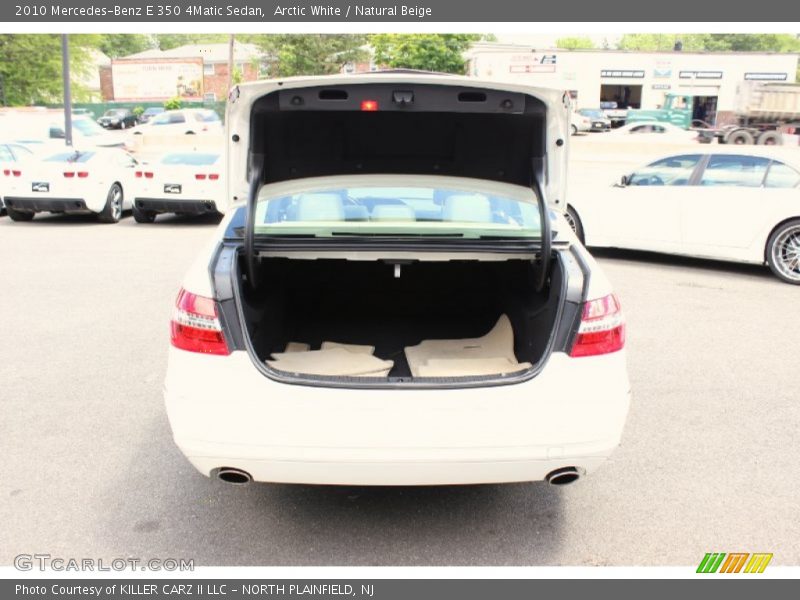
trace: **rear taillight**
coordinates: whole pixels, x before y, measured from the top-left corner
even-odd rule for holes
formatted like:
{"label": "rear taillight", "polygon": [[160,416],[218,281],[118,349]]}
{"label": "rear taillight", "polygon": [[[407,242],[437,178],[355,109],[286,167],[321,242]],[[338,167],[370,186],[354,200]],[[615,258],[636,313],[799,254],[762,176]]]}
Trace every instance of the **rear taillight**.
{"label": "rear taillight", "polygon": [[143,172],[141,171],[135,171],[135,177],[138,178],[142,178],[143,176]]}
{"label": "rear taillight", "polygon": [[206,178],[206,174],[203,174],[199,173],[195,175],[195,179],[198,180],[205,180]]}
{"label": "rear taillight", "polygon": [[574,357],[591,356],[612,353],[620,350],[624,347],[625,337],[625,326],[620,304],[616,296],[612,294],[605,297],[585,302],[583,308],[580,326],[570,356]]}
{"label": "rear taillight", "polygon": [[84,171],[81,171],[76,173],[79,178],[87,178],[89,175],[89,173]]}
{"label": "rear taillight", "polygon": [[176,308],[171,323],[171,344],[177,348],[194,352],[221,355],[230,355],[218,317],[216,302],[212,299],[196,295],[181,289],[176,302]]}
{"label": "rear taillight", "polygon": [[64,172],[63,175],[66,178],[72,178],[75,176],[75,172]]}
{"label": "rear taillight", "polygon": [[12,170],[12,173],[14,177],[20,177],[22,174],[23,173],[19,170]]}
{"label": "rear taillight", "polygon": [[209,180],[218,180],[220,176],[218,175],[220,174],[209,174],[208,177]]}
{"label": "rear taillight", "polygon": [[154,177],[154,173],[152,172],[144,172],[144,177],[150,179],[151,179]]}
{"label": "rear taillight", "polygon": [[4,169],[3,172],[4,176],[10,176],[11,174],[11,170],[9,169]]}

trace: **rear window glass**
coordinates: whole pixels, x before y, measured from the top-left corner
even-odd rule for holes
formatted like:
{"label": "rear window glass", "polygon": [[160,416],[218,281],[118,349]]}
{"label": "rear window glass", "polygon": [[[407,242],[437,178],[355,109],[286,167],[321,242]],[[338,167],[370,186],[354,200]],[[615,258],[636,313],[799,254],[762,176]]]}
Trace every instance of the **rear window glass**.
{"label": "rear window glass", "polygon": [[639,170],[630,176],[628,184],[637,186],[688,185],[694,170],[700,159],[700,155],[676,155],[655,162]]}
{"label": "rear window glass", "polygon": [[770,160],[766,158],[746,155],[712,155],[699,184],[705,186],[724,186],[761,187]]}
{"label": "rear window glass", "polygon": [[797,187],[800,183],[800,173],[791,167],[778,161],[773,161],[769,168],[765,184],[767,188],[792,188]]}
{"label": "rear window glass", "polygon": [[202,122],[215,122],[220,120],[218,115],[212,111],[196,113],[196,120]]}
{"label": "rear window glass", "polygon": [[335,235],[344,233],[365,234],[455,235],[469,237],[493,236],[540,237],[539,213],[533,192],[527,200],[467,189],[414,186],[400,187],[368,186],[357,187],[321,189],[284,196],[260,198],[256,216],[256,233],[283,234]]}
{"label": "rear window glass", "polygon": [[163,157],[160,162],[165,165],[177,165],[200,166],[208,166],[213,164],[219,159],[219,155],[215,154],[181,153],[177,153],[175,154],[170,154]]}
{"label": "rear window glass", "polygon": [[86,163],[96,154],[92,152],[79,153],[73,152],[66,152],[49,156],[48,158],[44,159],[44,162],[56,162],[79,163]]}

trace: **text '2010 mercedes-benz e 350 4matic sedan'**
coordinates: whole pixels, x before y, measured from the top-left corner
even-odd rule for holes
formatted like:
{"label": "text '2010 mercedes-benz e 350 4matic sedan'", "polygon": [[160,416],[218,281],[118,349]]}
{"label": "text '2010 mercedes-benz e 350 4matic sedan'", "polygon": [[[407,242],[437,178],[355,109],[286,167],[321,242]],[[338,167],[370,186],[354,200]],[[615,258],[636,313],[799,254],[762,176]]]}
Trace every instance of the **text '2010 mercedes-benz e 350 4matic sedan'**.
{"label": "text '2010 mercedes-benz e 350 4matic sedan'", "polygon": [[438,75],[391,73],[288,79],[244,84],[233,90],[226,120],[228,152],[227,192],[232,204],[213,241],[188,273],[176,303],[164,396],[176,444],[200,472],[235,484],[252,481],[352,485],[437,485],[546,480],[566,484],[597,468],[619,444],[630,402],[621,307],[603,274],[562,217],[569,118],[568,100],[559,92]]}

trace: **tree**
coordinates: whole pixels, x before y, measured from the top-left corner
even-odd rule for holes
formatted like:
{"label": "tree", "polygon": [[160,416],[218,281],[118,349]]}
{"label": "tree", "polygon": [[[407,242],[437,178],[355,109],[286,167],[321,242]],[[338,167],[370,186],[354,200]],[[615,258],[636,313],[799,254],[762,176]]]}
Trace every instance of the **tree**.
{"label": "tree", "polygon": [[794,52],[800,51],[800,41],[796,35],[787,34],[677,34],[625,34],[620,40],[618,48],[628,50],[657,51],[670,51],[674,49],[676,43],[681,42],[683,51],[737,51],[741,52],[748,51]]}
{"label": "tree", "polygon": [[[57,103],[62,101],[63,91],[61,52],[61,36],[56,34],[1,34],[0,39],[0,103],[10,106]],[[72,75],[73,101],[81,101],[86,97],[87,91],[81,81],[93,66],[91,59],[91,50],[97,48],[101,40],[100,35],[90,34],[74,34],[69,36],[70,48],[70,63]]]}
{"label": "tree", "polygon": [[[191,44],[199,44],[222,43],[227,42],[229,34],[154,34],[153,37],[156,47],[162,50],[169,50],[181,46]],[[236,36],[241,38],[243,36]]]}
{"label": "tree", "polygon": [[151,36],[144,34],[104,34],[98,48],[104,53],[111,58],[124,57],[147,50],[154,47],[155,43]]}
{"label": "tree", "polygon": [[338,73],[346,63],[368,59],[368,53],[364,47],[366,36],[355,34],[280,34],[262,36],[251,38],[252,43],[256,43],[269,60],[271,76],[315,75]]}
{"label": "tree", "polygon": [[403,68],[461,74],[465,73],[466,67],[465,52],[473,42],[481,40],[481,35],[473,34],[382,34],[369,35],[369,42],[374,49],[374,60],[376,64],[393,68]]}
{"label": "tree", "polygon": [[556,41],[556,47],[564,49],[593,49],[597,47],[590,37],[585,37],[575,36],[573,37],[569,37],[561,38]]}

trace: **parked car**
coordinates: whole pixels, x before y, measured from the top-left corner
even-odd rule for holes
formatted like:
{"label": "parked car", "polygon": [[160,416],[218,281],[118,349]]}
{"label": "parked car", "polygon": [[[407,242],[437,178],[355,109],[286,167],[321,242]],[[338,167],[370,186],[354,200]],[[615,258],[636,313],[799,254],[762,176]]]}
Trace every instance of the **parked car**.
{"label": "parked car", "polygon": [[561,91],[435,74],[379,73],[365,75],[296,78],[240,84],[226,116],[228,195],[237,201],[220,224],[215,241],[201,253],[183,283],[174,313],[165,391],[166,408],[177,445],[201,473],[232,483],[255,481],[361,485],[426,485],[545,480],[553,484],[569,483],[598,467],[619,443],[629,404],[622,313],[609,283],[562,217],[567,146],[555,143],[570,134]]}
{"label": "parked car", "polygon": [[133,131],[134,134],[183,135],[223,133],[222,121],[215,111],[208,109],[182,109],[165,111],[149,120],[146,124]]}
{"label": "parked car", "polygon": [[598,131],[602,132],[610,130],[611,126],[611,121],[606,116],[602,110],[598,109],[579,109],[577,112],[581,115],[588,117],[591,121],[591,131]]}
{"label": "parked car", "polygon": [[[46,151],[65,147],[65,122],[63,113],[45,112],[41,113],[24,113],[6,116],[3,123],[3,136],[9,140]],[[72,128],[73,146],[86,149],[90,147],[119,148],[124,147],[124,141],[117,136],[108,132],[98,125],[91,117],[80,115],[74,115],[72,121]]]}
{"label": "parked car", "polygon": [[161,113],[165,112],[165,107],[147,107],[139,117],[139,123],[144,124],[148,122],[153,118]]}
{"label": "parked car", "polygon": [[590,246],[627,248],[755,264],[767,263],[774,274],[787,283],[800,284],[800,159],[795,152],[761,151],[755,148],[743,152],[721,148],[712,152],[701,151],[667,156],[622,176],[618,183],[607,186],[570,186],[568,216],[577,233]]}
{"label": "parked car", "polygon": [[133,213],[134,219],[140,223],[152,223],[158,214],[167,213],[199,215],[208,213],[225,212],[226,207],[224,181],[222,176],[223,162],[219,153],[201,152],[175,152],[164,156],[154,164],[143,165],[135,170]]}
{"label": "parked car", "polygon": [[22,173],[22,163],[33,156],[33,151],[25,145],[14,143],[8,143],[0,142],[0,173],[2,177],[0,188],[0,216],[7,215],[3,197],[7,195],[12,188],[14,180],[21,177]]}
{"label": "parked car", "polygon": [[645,141],[649,143],[691,144],[699,142],[698,132],[690,130],[686,130],[668,123],[650,122],[634,122],[614,129],[606,136],[599,138],[605,141]]}
{"label": "parked car", "polygon": [[619,107],[618,103],[615,101],[600,101],[600,108],[609,120],[612,128],[616,128],[625,124],[627,119],[628,109]]}
{"label": "parked car", "polygon": [[137,118],[130,109],[122,108],[108,109],[97,121],[99,125],[106,129],[125,129],[137,125]]}
{"label": "parked car", "polygon": [[570,127],[571,135],[575,135],[580,132],[589,132],[592,128],[592,122],[590,118],[575,111],[572,111],[570,117]]}
{"label": "parked car", "polygon": [[6,207],[10,218],[15,221],[31,221],[37,212],[64,213],[96,213],[100,222],[115,223],[121,218],[123,211],[131,208],[131,202],[125,194],[134,178],[134,167],[138,164],[135,159],[123,151],[93,148],[83,151],[65,148],[55,153],[48,153],[40,160],[27,160],[15,179],[12,193],[5,198]]}

